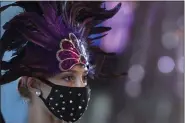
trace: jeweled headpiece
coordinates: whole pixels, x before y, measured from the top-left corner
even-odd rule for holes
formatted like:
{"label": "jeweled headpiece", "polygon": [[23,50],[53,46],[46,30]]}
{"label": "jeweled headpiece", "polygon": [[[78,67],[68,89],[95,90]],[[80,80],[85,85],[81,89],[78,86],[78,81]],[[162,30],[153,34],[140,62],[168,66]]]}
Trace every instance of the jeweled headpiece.
{"label": "jeweled headpiece", "polygon": [[61,49],[57,51],[57,52],[56,56],[59,62],[59,67],[61,71],[66,71],[72,68],[74,65],[79,64],[88,65],[88,57],[85,50],[84,45],[80,44],[81,43],[73,33],[70,33],[69,35],[69,39],[62,39],[60,43],[60,47]]}
{"label": "jeweled headpiece", "polygon": [[[97,47],[92,45],[96,40],[101,38],[105,36],[106,34],[101,35],[101,34],[108,31],[112,28],[108,27],[104,27],[99,25],[106,20],[112,17],[117,13],[121,6],[120,2],[117,6],[110,10],[105,9],[104,2],[100,1],[96,2],[92,2],[86,1],[87,2],[59,1],[37,1],[31,2],[23,1],[19,1],[14,3],[0,8],[0,12],[4,10],[10,6],[18,6],[24,9],[24,12],[17,15],[4,25],[3,28],[5,31],[1,39],[0,43],[1,69],[4,73],[0,79],[0,84],[8,83],[22,76],[36,76],[41,74],[39,73],[46,73],[44,74],[54,75],[62,71],[66,71],[70,69],[77,64],[81,64],[85,65],[89,67],[92,60],[92,53],[102,51]],[[3,54],[7,51],[15,51],[10,61],[2,61]],[[94,34],[100,34],[92,38],[90,36]],[[90,54],[86,51],[90,51]]]}

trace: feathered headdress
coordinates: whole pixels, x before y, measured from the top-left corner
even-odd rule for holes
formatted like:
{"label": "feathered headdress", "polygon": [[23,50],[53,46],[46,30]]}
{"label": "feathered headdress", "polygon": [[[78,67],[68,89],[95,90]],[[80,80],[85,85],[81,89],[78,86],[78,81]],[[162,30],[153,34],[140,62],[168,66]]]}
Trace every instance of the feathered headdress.
{"label": "feathered headdress", "polygon": [[[23,8],[25,11],[17,15],[4,25],[3,28],[5,31],[1,39],[0,44],[0,50],[1,62],[0,66],[4,73],[0,78],[0,84],[4,84],[13,81],[22,76],[38,76],[42,73],[53,75],[62,71],[70,69],[76,64],[83,64],[89,66],[92,59],[89,59],[89,55],[87,49],[91,53],[102,52],[98,47],[92,46],[93,42],[105,36],[106,34],[92,38],[89,37],[93,34],[101,34],[110,30],[110,27],[97,26],[106,20],[113,17],[117,13],[121,6],[121,3],[120,3],[112,9],[108,10],[103,6],[104,2],[101,1],[97,2],[88,2],[57,1],[27,2],[19,1],[14,3],[0,8],[0,12],[4,10],[10,6],[18,6]],[[10,61],[2,61],[3,54],[7,51],[14,51],[14,52]]]}

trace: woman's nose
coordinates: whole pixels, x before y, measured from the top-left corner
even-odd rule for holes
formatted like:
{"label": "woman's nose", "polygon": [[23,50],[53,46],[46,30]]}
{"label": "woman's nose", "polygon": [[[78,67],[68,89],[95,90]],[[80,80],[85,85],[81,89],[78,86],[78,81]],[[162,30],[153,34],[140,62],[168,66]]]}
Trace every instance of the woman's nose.
{"label": "woman's nose", "polygon": [[74,86],[75,87],[85,87],[85,83],[84,83],[82,78],[79,78],[75,81]]}

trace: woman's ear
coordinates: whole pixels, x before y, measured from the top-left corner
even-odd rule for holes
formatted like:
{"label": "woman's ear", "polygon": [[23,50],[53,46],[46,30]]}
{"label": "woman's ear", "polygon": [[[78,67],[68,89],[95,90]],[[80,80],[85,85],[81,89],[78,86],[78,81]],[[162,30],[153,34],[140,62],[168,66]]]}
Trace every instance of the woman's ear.
{"label": "woman's ear", "polygon": [[27,77],[20,77],[18,81],[18,90],[21,96],[25,98],[30,98],[30,93],[26,85],[26,83]]}
{"label": "woman's ear", "polygon": [[40,96],[41,92],[40,86],[40,82],[35,78],[31,77],[27,77],[27,84],[26,82],[28,89],[32,95]]}

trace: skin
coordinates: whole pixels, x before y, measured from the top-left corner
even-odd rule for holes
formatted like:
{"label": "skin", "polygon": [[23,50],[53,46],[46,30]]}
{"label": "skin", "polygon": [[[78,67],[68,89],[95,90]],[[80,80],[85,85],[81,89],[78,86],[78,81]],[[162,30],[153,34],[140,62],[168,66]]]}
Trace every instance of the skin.
{"label": "skin", "polygon": [[[48,94],[49,95],[51,88],[52,87],[50,87],[39,80],[35,78],[31,77],[21,77],[22,81],[26,82],[26,85],[30,93],[29,110],[29,122],[27,123],[67,123],[63,121],[62,121],[57,118],[52,114],[49,111],[41,100],[36,94],[37,90],[38,91],[42,92],[44,98],[47,98]],[[64,86],[73,87],[82,87],[86,86],[87,82],[86,78],[87,76],[87,69],[81,65],[75,65],[71,70],[58,74],[50,78],[47,78],[49,81],[55,84]]]}

